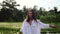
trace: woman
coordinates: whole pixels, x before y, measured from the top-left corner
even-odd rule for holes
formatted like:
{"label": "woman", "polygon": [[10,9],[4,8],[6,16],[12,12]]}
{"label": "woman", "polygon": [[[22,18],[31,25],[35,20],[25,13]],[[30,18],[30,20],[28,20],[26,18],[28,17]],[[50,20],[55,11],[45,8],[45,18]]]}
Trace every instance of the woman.
{"label": "woman", "polygon": [[27,17],[23,22],[22,26],[20,30],[20,33],[25,34],[42,34],[40,33],[42,28],[51,28],[49,27],[55,28],[55,26],[53,25],[43,23],[38,19],[36,17],[36,13],[32,10],[28,10]]}

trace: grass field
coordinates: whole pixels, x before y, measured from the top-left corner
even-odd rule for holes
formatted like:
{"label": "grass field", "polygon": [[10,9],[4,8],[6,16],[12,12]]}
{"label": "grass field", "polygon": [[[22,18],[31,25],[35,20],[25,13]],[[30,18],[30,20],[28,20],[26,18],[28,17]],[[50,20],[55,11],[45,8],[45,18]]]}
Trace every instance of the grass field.
{"label": "grass field", "polygon": [[0,23],[0,27],[12,28],[20,28],[22,24],[23,23],[17,22],[13,23],[3,22],[4,23]]}
{"label": "grass field", "polygon": [[[18,32],[20,30],[22,23],[20,22],[13,22],[15,23],[11,22],[12,23],[8,22],[0,22],[0,32],[3,31],[1,32],[5,31],[5,33],[9,31],[12,32],[10,31],[14,31]],[[53,31],[60,32],[60,23],[51,23],[56,25],[59,26],[55,29],[52,28],[48,29],[42,29],[42,31]]]}
{"label": "grass field", "polygon": [[11,22],[12,23],[8,22],[0,22],[0,34],[17,34],[17,31],[18,33],[20,29],[22,24],[21,22],[13,22],[15,23]]}

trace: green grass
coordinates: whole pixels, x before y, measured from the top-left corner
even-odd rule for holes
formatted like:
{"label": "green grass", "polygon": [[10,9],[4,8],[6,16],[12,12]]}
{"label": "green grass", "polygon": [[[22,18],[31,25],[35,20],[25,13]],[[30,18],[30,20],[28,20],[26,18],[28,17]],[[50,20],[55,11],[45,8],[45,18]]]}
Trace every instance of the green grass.
{"label": "green grass", "polygon": [[[19,31],[21,27],[22,23],[20,22],[13,22],[15,23],[11,22],[13,23],[5,22],[0,22],[0,31]],[[50,24],[54,24],[58,26],[56,29],[51,28],[49,29],[42,29],[42,31],[56,31],[56,32],[60,31],[60,23],[52,23]]]}
{"label": "green grass", "polygon": [[2,22],[1,24],[0,22],[0,27],[11,28],[16,28],[16,29],[21,27],[22,23],[20,22],[21,23],[16,22],[14,23]]}
{"label": "green grass", "polygon": [[3,33],[4,34],[14,34],[15,33],[16,34],[17,31],[18,33],[21,27],[22,23],[23,22],[13,22],[15,23],[11,22],[12,23],[8,22],[0,22],[0,34],[1,34],[2,31]]}

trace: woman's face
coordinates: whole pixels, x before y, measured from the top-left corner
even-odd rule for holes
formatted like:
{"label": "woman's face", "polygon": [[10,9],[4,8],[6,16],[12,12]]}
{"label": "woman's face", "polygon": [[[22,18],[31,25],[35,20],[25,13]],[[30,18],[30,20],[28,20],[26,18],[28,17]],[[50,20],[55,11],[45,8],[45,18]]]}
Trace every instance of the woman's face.
{"label": "woman's face", "polygon": [[32,12],[30,11],[29,10],[28,15],[31,19],[32,17]]}

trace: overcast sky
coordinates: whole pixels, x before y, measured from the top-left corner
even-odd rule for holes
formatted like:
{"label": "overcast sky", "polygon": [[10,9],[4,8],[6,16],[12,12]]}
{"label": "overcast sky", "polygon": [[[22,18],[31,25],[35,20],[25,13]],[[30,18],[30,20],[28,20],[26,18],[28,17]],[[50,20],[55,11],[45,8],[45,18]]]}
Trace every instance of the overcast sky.
{"label": "overcast sky", "polygon": [[[36,8],[43,7],[47,10],[52,9],[53,9],[54,5],[56,8],[57,6],[60,11],[60,0],[14,0],[18,3],[16,4],[20,4],[20,7],[16,7],[19,9],[22,9],[25,4],[27,8],[33,8],[34,4],[35,5],[38,7]],[[0,0],[1,3],[3,0]]]}

